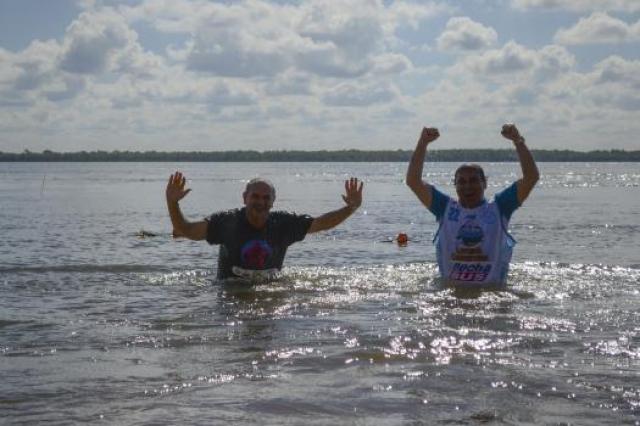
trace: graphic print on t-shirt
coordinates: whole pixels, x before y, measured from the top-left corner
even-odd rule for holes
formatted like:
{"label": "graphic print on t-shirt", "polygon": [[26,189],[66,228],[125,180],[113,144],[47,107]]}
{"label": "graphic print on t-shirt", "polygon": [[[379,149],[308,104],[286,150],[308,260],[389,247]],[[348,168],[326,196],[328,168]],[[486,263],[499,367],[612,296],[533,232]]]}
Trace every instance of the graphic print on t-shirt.
{"label": "graphic print on t-shirt", "polygon": [[452,255],[453,265],[449,278],[458,281],[464,281],[471,282],[483,281],[488,277],[491,270],[491,265],[488,261],[488,256],[482,251],[482,243],[485,237],[483,229],[477,221],[475,215],[470,215],[464,218],[464,222],[458,230],[456,237],[456,250]]}
{"label": "graphic print on t-shirt", "polygon": [[241,249],[241,259],[242,267],[248,269],[265,269],[270,262],[273,251],[272,247],[264,240],[257,240],[251,240],[244,244]]}

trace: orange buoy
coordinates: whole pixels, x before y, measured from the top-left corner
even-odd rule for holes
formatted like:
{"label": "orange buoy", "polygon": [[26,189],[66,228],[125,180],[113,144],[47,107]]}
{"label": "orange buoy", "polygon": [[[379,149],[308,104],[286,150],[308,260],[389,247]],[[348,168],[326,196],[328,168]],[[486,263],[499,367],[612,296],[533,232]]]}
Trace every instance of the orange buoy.
{"label": "orange buoy", "polygon": [[408,242],[408,238],[407,234],[403,233],[399,233],[396,238],[396,241],[399,246],[406,246]]}

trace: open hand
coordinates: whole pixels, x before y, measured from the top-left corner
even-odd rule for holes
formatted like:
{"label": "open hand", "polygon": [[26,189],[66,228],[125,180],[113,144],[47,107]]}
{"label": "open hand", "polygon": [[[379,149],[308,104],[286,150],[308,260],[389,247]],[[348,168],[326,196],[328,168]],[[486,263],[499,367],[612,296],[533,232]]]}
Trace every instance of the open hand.
{"label": "open hand", "polygon": [[362,202],[362,198],[363,182],[357,183],[359,182],[357,178],[351,178],[345,182],[345,190],[346,194],[342,196],[343,200],[352,211],[355,211],[360,206]]}
{"label": "open hand", "polygon": [[501,132],[502,136],[514,142],[524,142],[524,139],[520,134],[515,124],[505,124],[502,126],[502,130]]}
{"label": "open hand", "polygon": [[440,134],[437,128],[430,128],[424,127],[421,134],[419,141],[421,143],[428,144],[434,141],[439,138]]}
{"label": "open hand", "polygon": [[186,179],[181,172],[177,171],[170,176],[166,189],[166,196],[167,202],[178,202],[188,194],[192,189],[185,189]]}

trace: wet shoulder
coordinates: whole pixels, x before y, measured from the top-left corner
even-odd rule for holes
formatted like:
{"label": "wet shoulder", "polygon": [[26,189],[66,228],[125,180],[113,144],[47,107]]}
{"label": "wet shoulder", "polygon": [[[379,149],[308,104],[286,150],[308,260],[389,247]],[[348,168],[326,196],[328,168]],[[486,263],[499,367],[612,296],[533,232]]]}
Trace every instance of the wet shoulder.
{"label": "wet shoulder", "polygon": [[242,215],[242,209],[238,208],[234,208],[232,209],[224,210],[216,212],[210,215],[208,219],[211,222],[225,222],[235,220]]}
{"label": "wet shoulder", "polygon": [[313,221],[313,217],[305,214],[300,214],[295,212],[283,211],[275,211],[270,213],[269,218],[270,223],[274,226],[287,226],[304,225],[307,227]]}
{"label": "wet shoulder", "polygon": [[269,218],[272,222],[281,223],[279,222],[289,221],[295,219],[295,218],[301,216],[294,212],[284,211],[278,210],[280,211],[273,211],[269,214]]}

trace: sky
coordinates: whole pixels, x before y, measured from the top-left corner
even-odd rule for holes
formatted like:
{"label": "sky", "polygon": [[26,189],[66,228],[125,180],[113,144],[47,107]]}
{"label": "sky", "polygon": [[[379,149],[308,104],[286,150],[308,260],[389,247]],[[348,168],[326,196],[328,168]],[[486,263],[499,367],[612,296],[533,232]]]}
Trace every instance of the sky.
{"label": "sky", "polygon": [[59,152],[104,150],[161,151],[392,149],[413,149],[423,126],[440,128],[441,137],[432,147],[442,149],[511,147],[499,134],[502,123],[516,123],[531,149],[640,150],[640,0],[463,0],[459,1],[375,0],[255,0],[233,1],[189,0],[0,0],[0,151],[11,152],[54,150]]}

